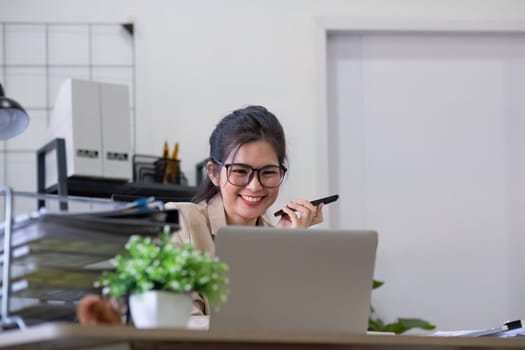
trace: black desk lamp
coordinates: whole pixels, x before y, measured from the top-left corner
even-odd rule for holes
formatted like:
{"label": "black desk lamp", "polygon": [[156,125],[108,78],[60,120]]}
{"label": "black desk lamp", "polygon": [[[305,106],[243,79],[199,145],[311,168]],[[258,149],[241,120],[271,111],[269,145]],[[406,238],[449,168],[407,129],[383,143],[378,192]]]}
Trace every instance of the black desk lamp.
{"label": "black desk lamp", "polygon": [[19,103],[9,98],[5,97],[2,85],[0,83],[0,140],[5,140],[13,137],[23,132],[27,127],[29,123],[29,116]]}

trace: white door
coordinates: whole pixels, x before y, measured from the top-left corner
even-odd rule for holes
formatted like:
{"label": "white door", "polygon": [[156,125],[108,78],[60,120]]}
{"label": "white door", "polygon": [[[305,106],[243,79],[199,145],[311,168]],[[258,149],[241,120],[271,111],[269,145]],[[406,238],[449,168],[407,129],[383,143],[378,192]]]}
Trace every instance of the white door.
{"label": "white door", "polygon": [[337,228],[369,228],[378,230],[380,237],[375,277],[387,283],[373,294],[374,306],[387,322],[403,316],[426,318],[442,329],[464,329],[496,326],[510,318],[525,318],[525,274],[522,269],[525,253],[525,195],[524,177],[525,123],[525,36],[516,34],[390,33],[364,34],[341,33],[329,35],[327,45],[329,160],[331,173],[330,192],[341,194],[339,204],[331,208],[331,223]]}

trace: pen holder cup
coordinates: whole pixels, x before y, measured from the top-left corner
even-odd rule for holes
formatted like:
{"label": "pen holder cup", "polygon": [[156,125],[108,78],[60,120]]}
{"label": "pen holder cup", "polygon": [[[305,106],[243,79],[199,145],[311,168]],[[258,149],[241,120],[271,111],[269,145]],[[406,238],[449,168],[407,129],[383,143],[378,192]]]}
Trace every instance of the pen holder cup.
{"label": "pen holder cup", "polygon": [[161,183],[182,184],[183,175],[181,171],[180,163],[180,159],[171,159],[161,158],[154,162],[155,170],[155,182]]}

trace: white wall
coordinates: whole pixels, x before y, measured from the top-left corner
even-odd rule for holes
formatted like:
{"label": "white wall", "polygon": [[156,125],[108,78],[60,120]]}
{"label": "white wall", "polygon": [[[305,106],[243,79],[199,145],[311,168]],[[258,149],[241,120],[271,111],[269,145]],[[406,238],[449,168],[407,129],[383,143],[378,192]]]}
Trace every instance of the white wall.
{"label": "white wall", "polygon": [[[290,165],[291,171],[282,191],[278,205],[294,198],[324,195],[328,187],[317,166],[326,159],[325,147],[318,144],[318,86],[320,82],[316,64],[316,18],[346,16],[383,19],[494,19],[525,20],[525,2],[518,0],[417,0],[252,0],[202,0],[198,1],[168,0],[133,1],[119,0],[0,0],[0,21],[111,21],[126,21],[132,17],[136,24],[137,120],[137,153],[159,154],[165,139],[180,142],[184,171],[193,180],[193,164],[207,156],[207,138],[218,119],[232,109],[252,103],[265,105],[280,117],[288,136]],[[34,190],[30,184],[34,182],[31,160],[26,160],[28,172],[21,181],[13,175],[4,180],[18,190]]]}
{"label": "white wall", "polygon": [[[269,0],[247,1],[237,0],[165,1],[159,0],[147,1],[101,0],[89,1],[47,0],[43,2],[35,0],[0,0],[0,21],[126,21],[133,17],[136,25],[137,106],[137,153],[159,154],[163,140],[180,141],[183,169],[192,181],[194,177],[194,163],[207,156],[207,137],[219,118],[232,109],[254,103],[265,105],[280,117],[288,135],[291,170],[278,205],[297,197],[311,197],[324,194],[323,180],[316,177],[318,160],[327,156],[317,152],[316,88],[315,17],[346,16],[389,18],[495,18],[518,19],[524,12],[525,3],[519,1],[391,1],[311,1],[303,0],[285,1]],[[32,179],[19,183],[13,176],[5,181],[20,190],[31,190]],[[27,170],[27,177],[34,176]]]}

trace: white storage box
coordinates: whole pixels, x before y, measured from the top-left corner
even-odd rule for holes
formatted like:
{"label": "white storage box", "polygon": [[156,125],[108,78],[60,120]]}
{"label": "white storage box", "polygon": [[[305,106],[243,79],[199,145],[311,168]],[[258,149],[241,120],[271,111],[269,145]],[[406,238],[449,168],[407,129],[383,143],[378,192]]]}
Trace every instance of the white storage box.
{"label": "white storage box", "polygon": [[[49,139],[64,138],[66,143],[67,173],[68,177],[75,176],[85,176],[129,180],[132,174],[131,169],[131,135],[129,105],[129,88],[124,85],[74,79],[67,79],[62,84],[57,95],[48,130]],[[56,183],[56,163],[54,155],[50,154],[46,159],[46,188]]]}

